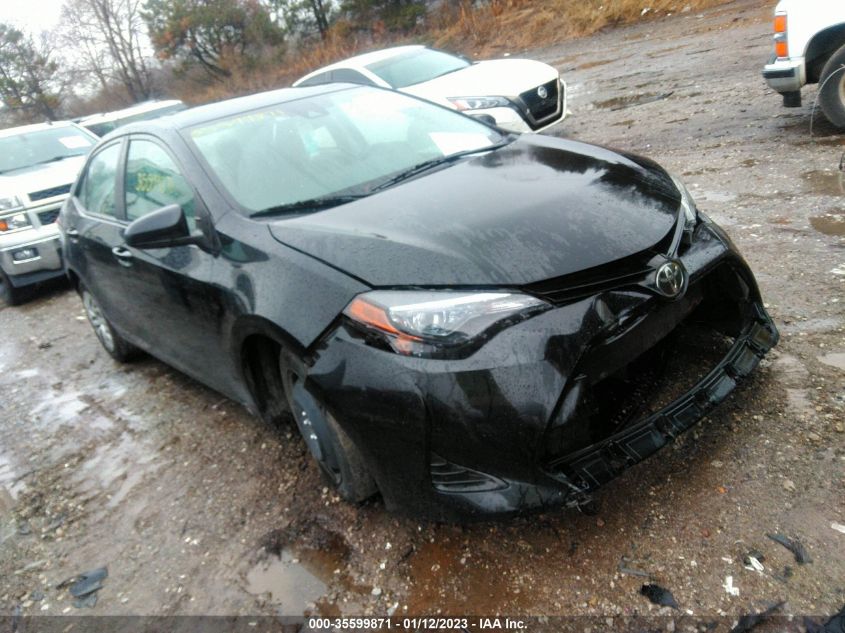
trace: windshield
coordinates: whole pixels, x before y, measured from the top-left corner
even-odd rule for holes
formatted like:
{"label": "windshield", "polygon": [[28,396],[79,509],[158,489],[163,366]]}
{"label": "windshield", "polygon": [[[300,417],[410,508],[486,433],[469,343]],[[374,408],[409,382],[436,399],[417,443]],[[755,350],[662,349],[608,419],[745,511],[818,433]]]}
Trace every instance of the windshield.
{"label": "windshield", "polygon": [[426,163],[457,154],[490,148],[505,140],[499,132],[470,118],[432,104],[390,91],[367,87],[356,87],[279,104],[267,109],[248,112],[192,128],[189,135],[204,159],[233,198],[251,214],[323,198],[338,198],[337,205],[355,196],[366,195],[396,179],[397,175]]}
{"label": "windshield", "polygon": [[402,88],[430,80],[443,75],[471,66],[468,61],[444,52],[428,49],[418,49],[367,65],[366,68],[375,74],[394,88]]}
{"label": "windshield", "polygon": [[86,155],[94,144],[94,140],[88,135],[73,126],[57,126],[0,138],[0,173],[5,173],[44,163],[61,160],[69,157]]}

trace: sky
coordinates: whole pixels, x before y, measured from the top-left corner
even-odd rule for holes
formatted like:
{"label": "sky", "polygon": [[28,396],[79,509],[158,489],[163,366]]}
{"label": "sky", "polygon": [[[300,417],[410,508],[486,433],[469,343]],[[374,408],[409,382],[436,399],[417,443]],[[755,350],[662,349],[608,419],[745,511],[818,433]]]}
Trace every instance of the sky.
{"label": "sky", "polygon": [[0,0],[0,22],[13,24],[16,28],[36,34],[53,28],[57,25],[61,8],[64,0]]}

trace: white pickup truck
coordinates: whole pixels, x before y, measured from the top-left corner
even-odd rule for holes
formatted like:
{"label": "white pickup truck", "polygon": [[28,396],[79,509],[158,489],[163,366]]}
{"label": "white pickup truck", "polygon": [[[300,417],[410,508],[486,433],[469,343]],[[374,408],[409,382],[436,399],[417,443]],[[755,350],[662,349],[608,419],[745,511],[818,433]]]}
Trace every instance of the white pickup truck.
{"label": "white pickup truck", "polygon": [[818,102],[827,119],[837,127],[845,128],[845,0],[781,0],[775,8],[774,27],[774,53],[769,63],[764,66],[763,76],[770,87],[783,95],[783,102],[786,107],[801,107],[801,88],[806,84],[819,83]]}
{"label": "white pickup truck", "polygon": [[56,222],[62,205],[69,194],[72,184],[85,161],[85,157],[98,140],[92,133],[70,122],[51,122],[0,130],[0,302],[14,305],[23,299],[22,289],[42,281],[64,275],[59,232]]}

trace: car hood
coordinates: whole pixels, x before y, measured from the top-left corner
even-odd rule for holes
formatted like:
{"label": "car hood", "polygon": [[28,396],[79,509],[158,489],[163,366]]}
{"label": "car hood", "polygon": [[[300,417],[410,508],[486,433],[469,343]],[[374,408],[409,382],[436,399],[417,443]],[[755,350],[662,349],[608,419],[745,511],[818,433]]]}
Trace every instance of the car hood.
{"label": "car hood", "polygon": [[33,166],[0,175],[0,193],[24,196],[56,187],[66,185],[71,185],[75,180],[85,161],[85,156],[79,156],[68,158],[60,161]]}
{"label": "car hood", "polygon": [[503,148],[467,159],[360,200],[324,211],[271,222],[270,231],[278,241],[306,253],[373,286],[515,286],[561,276],[608,263],[647,250],[665,238],[676,224],[680,195],[667,174],[653,162],[587,144],[527,134]]}
{"label": "car hood", "polygon": [[555,69],[539,61],[515,59],[480,61],[468,67],[422,83],[402,88],[403,92],[448,105],[447,97],[492,96],[516,97],[526,91],[556,79],[559,75]]}

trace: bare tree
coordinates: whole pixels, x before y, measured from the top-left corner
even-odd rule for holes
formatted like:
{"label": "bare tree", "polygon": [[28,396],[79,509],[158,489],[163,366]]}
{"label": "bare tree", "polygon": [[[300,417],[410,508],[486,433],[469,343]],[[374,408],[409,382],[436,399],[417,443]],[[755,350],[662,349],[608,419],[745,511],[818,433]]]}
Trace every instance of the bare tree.
{"label": "bare tree", "polygon": [[145,53],[145,24],[140,14],[142,0],[68,0],[62,10],[63,37],[78,53],[81,62],[101,89],[107,89],[110,84],[117,83],[125,90],[127,97],[134,102],[148,99],[152,93],[152,75],[148,57]]}

